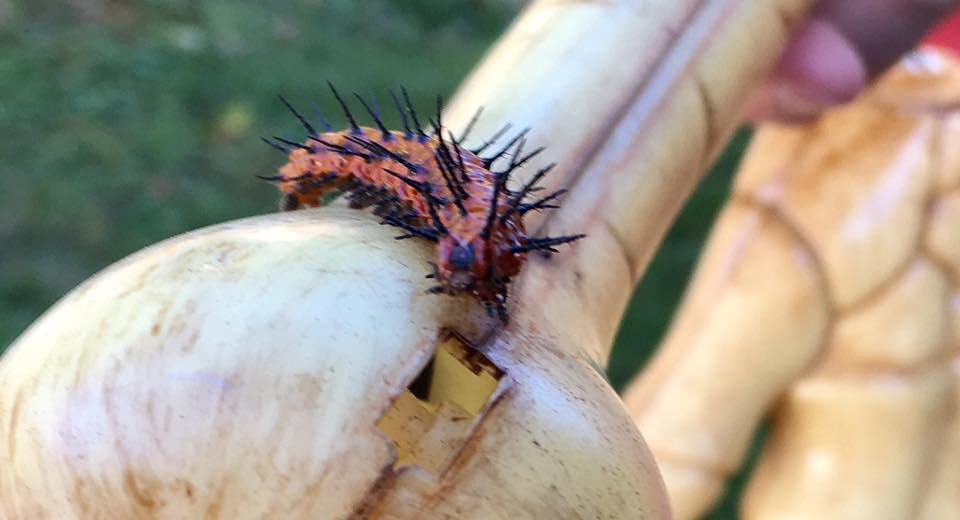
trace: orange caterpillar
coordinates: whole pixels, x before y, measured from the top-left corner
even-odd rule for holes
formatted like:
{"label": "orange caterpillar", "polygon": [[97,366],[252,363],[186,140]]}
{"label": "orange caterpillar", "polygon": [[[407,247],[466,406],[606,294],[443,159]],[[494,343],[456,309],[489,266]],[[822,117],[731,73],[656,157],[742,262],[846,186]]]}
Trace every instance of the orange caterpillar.
{"label": "orange caterpillar", "polygon": [[[423,130],[405,89],[401,89],[405,105],[390,91],[403,122],[404,132],[388,130],[375,110],[361,97],[354,94],[376,123],[377,128],[361,127],[335,88],[329,85],[352,128],[334,133],[320,115],[327,132],[319,132],[281,96],[281,100],[307,130],[308,138],[302,143],[276,137],[265,142],[288,154],[288,161],[275,176],[261,178],[280,183],[282,211],[321,205],[332,195],[346,194],[351,208],[373,207],[383,221],[406,231],[398,239],[421,237],[436,243],[436,259],[431,276],[440,283],[429,292],[453,294],[464,292],[472,293],[490,313],[505,321],[507,289],[510,279],[518,273],[529,252],[554,253],[554,246],[574,241],[585,236],[529,237],[522,218],[529,211],[558,207],[551,203],[567,190],[560,190],[532,202],[525,201],[553,165],[539,170],[526,185],[514,192],[506,187],[510,173],[542,151],[542,147],[522,156],[526,130],[510,140],[501,150],[487,157],[478,156],[508,130],[507,126],[478,148],[469,151],[460,146],[481,112],[476,114],[459,140],[442,127],[440,99],[430,135]],[[503,157],[509,162],[503,171],[492,171],[492,165]]]}

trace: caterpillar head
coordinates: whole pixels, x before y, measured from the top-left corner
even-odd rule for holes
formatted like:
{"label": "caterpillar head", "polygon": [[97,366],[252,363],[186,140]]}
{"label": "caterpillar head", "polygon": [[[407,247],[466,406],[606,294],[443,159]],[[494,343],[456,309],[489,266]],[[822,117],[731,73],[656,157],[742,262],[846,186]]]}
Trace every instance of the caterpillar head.
{"label": "caterpillar head", "polygon": [[507,229],[498,229],[490,236],[477,235],[471,238],[459,236],[452,234],[444,237],[438,242],[435,275],[437,279],[447,292],[471,291],[483,299],[488,298],[494,292],[499,292],[499,287],[505,284],[504,280],[517,274],[523,261],[524,254],[510,251],[510,244],[515,243],[516,239]]}
{"label": "caterpillar head", "polygon": [[482,281],[490,278],[492,274],[492,265],[489,253],[490,249],[485,241],[478,237],[471,240],[464,241],[459,237],[447,236],[440,241],[437,248],[438,259],[436,275],[440,284],[450,292],[455,292],[474,289]]}

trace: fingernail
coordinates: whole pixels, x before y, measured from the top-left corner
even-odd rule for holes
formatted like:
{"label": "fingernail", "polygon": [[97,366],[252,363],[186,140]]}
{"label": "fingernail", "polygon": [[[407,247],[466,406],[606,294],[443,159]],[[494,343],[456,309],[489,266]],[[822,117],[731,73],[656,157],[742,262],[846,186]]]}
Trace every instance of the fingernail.
{"label": "fingernail", "polygon": [[866,72],[861,59],[852,45],[836,28],[826,21],[814,19],[809,21],[794,34],[775,71],[760,95],[760,101],[754,104],[752,114],[758,115],[760,119],[774,119],[784,121],[806,120],[816,116],[825,109],[851,100],[866,85]]}

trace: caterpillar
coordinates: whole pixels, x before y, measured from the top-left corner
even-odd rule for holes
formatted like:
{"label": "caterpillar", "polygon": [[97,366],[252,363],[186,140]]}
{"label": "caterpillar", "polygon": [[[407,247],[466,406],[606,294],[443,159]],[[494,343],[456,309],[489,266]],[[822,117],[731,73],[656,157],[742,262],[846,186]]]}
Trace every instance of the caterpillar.
{"label": "caterpillar", "polygon": [[[435,116],[429,120],[432,130],[427,134],[405,88],[401,87],[402,101],[392,89],[389,93],[403,123],[403,131],[391,131],[385,126],[375,103],[353,93],[377,127],[360,126],[350,108],[333,84],[327,84],[351,127],[335,132],[316,106],[323,133],[281,95],[280,100],[306,130],[307,138],[300,142],[280,137],[262,140],[288,155],[287,160],[276,175],[259,177],[278,184],[281,193],[280,210],[285,211],[322,205],[338,195],[346,195],[350,207],[359,209],[371,207],[384,223],[404,230],[396,239],[419,237],[435,243],[436,259],[428,276],[439,283],[427,291],[436,294],[472,294],[491,315],[507,322],[506,302],[509,282],[520,270],[530,252],[557,253],[555,246],[580,240],[585,234],[549,237],[529,237],[522,218],[529,212],[557,208],[556,201],[566,192],[565,188],[531,201],[527,198],[542,189],[537,185],[555,165],[551,164],[537,171],[526,184],[513,191],[507,187],[511,174],[543,151],[543,147],[524,154],[527,130],[521,131],[498,150],[480,157],[510,130],[509,124],[474,149],[461,147],[483,110],[477,110],[460,136],[456,137],[441,123],[442,101],[438,96]],[[495,172],[493,164],[506,162],[505,168]]]}

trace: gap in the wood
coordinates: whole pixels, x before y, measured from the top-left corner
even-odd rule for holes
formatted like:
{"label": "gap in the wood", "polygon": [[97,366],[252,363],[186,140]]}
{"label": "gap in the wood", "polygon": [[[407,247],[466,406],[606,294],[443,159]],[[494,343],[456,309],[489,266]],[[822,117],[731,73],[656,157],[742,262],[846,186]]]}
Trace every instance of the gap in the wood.
{"label": "gap in the wood", "polygon": [[394,401],[390,408],[376,425],[392,439],[399,456],[394,466],[417,465],[436,475],[448,464],[470,436],[481,415],[489,408],[487,404],[494,397],[504,373],[480,352],[455,335],[442,335],[434,355],[410,384]]}

